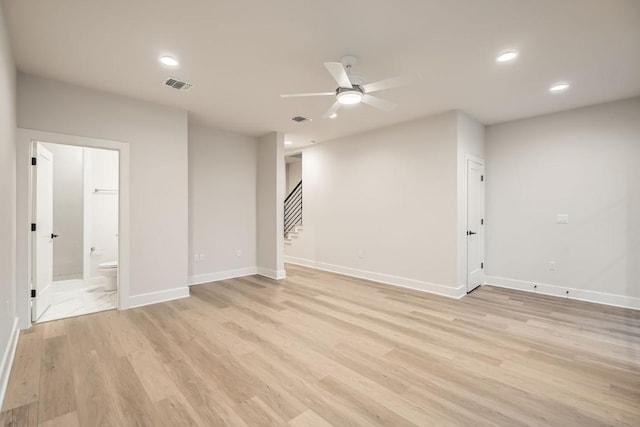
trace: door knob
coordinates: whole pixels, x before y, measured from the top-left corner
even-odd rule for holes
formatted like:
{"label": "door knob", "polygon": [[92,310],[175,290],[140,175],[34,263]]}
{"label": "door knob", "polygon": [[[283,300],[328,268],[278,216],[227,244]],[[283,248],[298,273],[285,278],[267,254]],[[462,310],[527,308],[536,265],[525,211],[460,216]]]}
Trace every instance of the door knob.
{"label": "door knob", "polygon": [[468,231],[467,230],[467,235],[473,235],[477,234],[476,232]]}
{"label": "door knob", "polygon": [[51,233],[51,239],[57,238],[58,236],[57,234]]}

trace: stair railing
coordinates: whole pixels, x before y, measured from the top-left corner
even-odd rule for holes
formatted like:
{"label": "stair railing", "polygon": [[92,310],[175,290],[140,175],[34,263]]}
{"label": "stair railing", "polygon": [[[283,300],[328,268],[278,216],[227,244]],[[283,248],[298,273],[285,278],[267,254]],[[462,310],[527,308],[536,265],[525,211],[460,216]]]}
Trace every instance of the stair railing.
{"label": "stair railing", "polygon": [[284,200],[284,233],[285,237],[296,225],[302,225],[302,179]]}

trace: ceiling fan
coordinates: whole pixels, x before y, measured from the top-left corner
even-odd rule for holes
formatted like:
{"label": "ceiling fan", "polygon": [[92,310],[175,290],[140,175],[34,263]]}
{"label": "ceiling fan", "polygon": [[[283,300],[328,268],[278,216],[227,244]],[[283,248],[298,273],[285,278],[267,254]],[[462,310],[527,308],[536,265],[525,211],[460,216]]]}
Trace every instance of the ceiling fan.
{"label": "ceiling fan", "polygon": [[323,116],[325,118],[335,118],[339,109],[344,105],[348,105],[357,104],[361,102],[384,111],[390,111],[396,108],[397,104],[377,97],[369,94],[371,93],[406,85],[410,80],[405,76],[386,79],[375,82],[364,84],[364,78],[360,75],[351,73],[352,66],[356,64],[357,60],[356,56],[346,56],[341,59],[341,62],[329,62],[323,63],[338,85],[337,89],[331,92],[288,94],[279,95],[284,98],[297,97],[322,96],[336,96],[336,101]]}

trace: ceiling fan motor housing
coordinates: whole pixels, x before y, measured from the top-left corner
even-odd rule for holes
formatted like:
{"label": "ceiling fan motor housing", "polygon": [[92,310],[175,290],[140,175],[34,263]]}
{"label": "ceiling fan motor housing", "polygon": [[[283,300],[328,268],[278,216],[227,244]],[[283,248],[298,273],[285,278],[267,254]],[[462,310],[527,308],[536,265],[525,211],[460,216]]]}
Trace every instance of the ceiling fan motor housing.
{"label": "ceiling fan motor housing", "polygon": [[340,88],[340,87],[336,89],[336,95],[347,92],[359,92],[362,94],[364,94],[365,93],[363,88],[359,85],[353,85],[353,88]]}

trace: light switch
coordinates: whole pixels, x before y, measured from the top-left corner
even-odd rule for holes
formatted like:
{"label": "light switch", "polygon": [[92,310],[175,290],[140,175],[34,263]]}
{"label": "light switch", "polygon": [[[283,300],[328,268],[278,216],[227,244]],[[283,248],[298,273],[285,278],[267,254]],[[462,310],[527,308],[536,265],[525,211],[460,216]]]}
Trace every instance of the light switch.
{"label": "light switch", "polygon": [[568,224],[569,222],[569,215],[567,214],[557,214],[557,223],[560,224]]}

